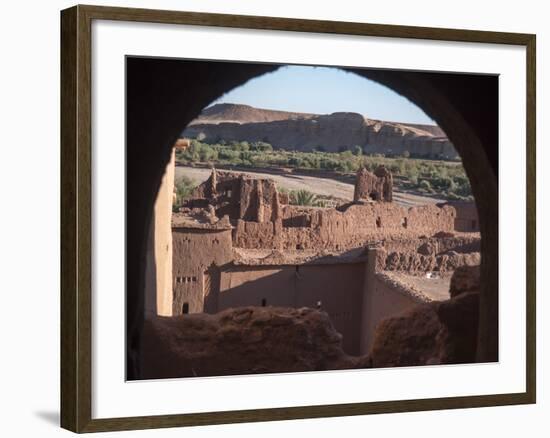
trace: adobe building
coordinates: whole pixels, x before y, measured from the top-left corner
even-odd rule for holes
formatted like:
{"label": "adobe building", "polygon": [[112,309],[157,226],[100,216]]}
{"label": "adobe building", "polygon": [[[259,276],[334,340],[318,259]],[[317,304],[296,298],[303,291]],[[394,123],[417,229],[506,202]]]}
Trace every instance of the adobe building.
{"label": "adobe building", "polygon": [[172,214],[172,288],[157,289],[157,302],[169,303],[164,307],[164,315],[180,315],[188,313],[217,313],[226,309],[247,306],[307,307],[320,309],[328,314],[336,330],[343,335],[343,348],[348,354],[359,355],[368,351],[376,324],[383,319],[423,302],[448,298],[446,294],[441,295],[422,287],[422,276],[435,270],[438,276],[447,278],[457,266],[479,264],[479,234],[457,233],[455,229],[456,211],[451,205],[430,205],[404,207],[392,202],[392,175],[382,166],[372,173],[362,168],[357,174],[354,202],[335,208],[311,207],[288,205],[288,196],[279,193],[273,180],[256,178],[245,174],[213,170],[211,176],[194,190],[178,213]]}
{"label": "adobe building", "polygon": [[479,219],[476,204],[472,201],[450,201],[445,203],[445,204],[453,207],[456,211],[455,226],[455,231],[468,232],[479,232],[480,230]]}
{"label": "adobe building", "polygon": [[210,216],[192,212],[185,216],[177,215],[172,222],[173,263],[172,315],[203,312],[214,313],[218,306],[211,301],[219,291],[219,268],[232,261],[231,226],[227,220],[212,221]]}
{"label": "adobe building", "polygon": [[230,308],[246,306],[268,306],[301,308],[305,307],[323,310],[328,314],[335,329],[343,335],[343,349],[351,354],[359,354],[361,313],[361,304],[364,288],[366,254],[358,254],[352,257],[332,256],[317,259],[311,252],[309,259],[293,254],[281,254],[277,257],[265,256],[265,252],[255,253],[249,250],[240,250],[232,264],[226,266],[221,272],[218,306],[219,311]]}
{"label": "adobe building", "polygon": [[155,315],[168,316],[172,315],[172,301],[173,279],[172,270],[173,266],[172,255],[172,231],[171,227],[175,169],[175,154],[173,149],[168,166],[167,164],[155,202],[147,239],[147,247],[145,261],[145,317]]}

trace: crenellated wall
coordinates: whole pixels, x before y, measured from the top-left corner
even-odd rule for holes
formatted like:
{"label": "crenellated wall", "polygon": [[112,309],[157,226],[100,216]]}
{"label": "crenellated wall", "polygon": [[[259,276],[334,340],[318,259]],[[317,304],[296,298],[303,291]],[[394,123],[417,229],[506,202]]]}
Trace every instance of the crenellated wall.
{"label": "crenellated wall", "polygon": [[[192,313],[217,313],[225,309],[246,306],[316,307],[326,311],[337,331],[343,335],[344,350],[350,354],[366,353],[370,347],[376,326],[381,321],[428,299],[399,279],[400,274],[418,276],[421,272],[438,271],[442,274],[459,266],[480,264],[478,233],[455,235],[456,210],[452,206],[432,204],[412,207],[404,207],[392,201],[392,178],[390,172],[381,166],[373,174],[363,169],[357,175],[355,202],[333,208],[312,207],[283,204],[273,180],[253,178],[247,175],[213,170],[210,178],[199,186],[173,220],[174,271],[173,314]],[[301,262],[289,256],[299,254],[315,254],[310,260]],[[233,249],[248,256],[236,261]],[[323,257],[335,257],[328,261]]]}
{"label": "crenellated wall", "polygon": [[410,238],[422,236],[431,236],[438,232],[454,232],[455,209],[447,206],[441,207],[433,205],[406,208],[393,203],[378,203],[350,204],[345,210],[283,206],[282,221],[260,223],[238,220],[234,232],[234,246],[253,249],[298,249],[341,250],[361,246],[366,243],[387,238]]}

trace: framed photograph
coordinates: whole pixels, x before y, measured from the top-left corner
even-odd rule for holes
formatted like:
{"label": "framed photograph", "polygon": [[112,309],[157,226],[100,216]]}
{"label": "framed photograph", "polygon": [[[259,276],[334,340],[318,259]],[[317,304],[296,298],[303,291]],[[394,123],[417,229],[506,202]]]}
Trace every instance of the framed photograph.
{"label": "framed photograph", "polygon": [[535,403],[535,35],[387,25],[88,6],[76,6],[61,12],[61,265],[61,424],[76,433]]}

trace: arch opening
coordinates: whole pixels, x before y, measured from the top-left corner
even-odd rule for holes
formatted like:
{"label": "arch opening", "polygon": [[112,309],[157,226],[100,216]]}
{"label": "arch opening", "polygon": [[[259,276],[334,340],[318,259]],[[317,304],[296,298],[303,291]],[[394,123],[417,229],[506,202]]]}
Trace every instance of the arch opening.
{"label": "arch opening", "polygon": [[[377,71],[362,71],[361,77],[375,77],[379,82],[388,84],[389,83],[393,84],[396,89],[405,89],[412,83],[416,83],[421,85],[425,88],[423,89],[432,92],[431,100],[416,89],[412,90],[415,92],[402,93],[411,99],[417,101],[410,96],[418,97],[418,101],[427,102],[427,108],[432,108],[433,111],[428,110],[434,119],[446,120],[449,115],[457,115],[457,109],[453,106],[449,105],[449,102],[444,99],[431,89],[436,81],[425,80],[421,82],[420,78],[412,77],[408,73],[398,72],[394,75],[388,73],[382,74]],[[459,142],[455,144],[457,150],[463,153],[462,148],[466,151],[465,156],[476,155],[475,153],[469,152],[463,141],[464,139],[471,140],[476,139],[473,143],[480,147],[481,144],[478,133],[469,126],[463,135],[464,136],[459,138]],[[276,223],[273,221],[268,220],[274,218],[266,216],[265,210],[260,212],[258,208],[255,208],[256,211],[249,213],[253,216],[246,216],[245,219],[253,219],[249,221],[260,224],[269,222]],[[468,170],[468,157],[464,161],[464,166],[468,175],[473,174],[477,176],[471,180],[473,192],[476,193],[476,178],[479,179],[479,169],[475,169],[473,165]],[[415,223],[412,217],[405,217],[404,219],[400,217],[398,220],[400,228],[411,228],[415,226]],[[219,209],[214,211],[215,216],[219,215],[223,217],[225,213],[230,212],[230,206],[224,205]],[[458,131],[457,127],[464,126],[464,121],[463,117],[457,117],[458,122],[451,126],[450,132]],[[491,240],[489,236],[489,244],[487,244],[487,239],[481,243],[482,247],[482,252],[488,248],[491,249]],[[481,275],[486,277],[491,274],[491,269],[485,266],[485,271],[482,266]],[[307,248],[307,244],[301,242],[294,245],[297,249]],[[373,200],[377,201],[378,192],[370,192],[369,197]],[[246,156],[246,153],[251,151],[249,146],[248,150],[238,150],[240,156]],[[260,190],[264,194],[266,188],[260,185],[255,188],[256,191]],[[483,357],[483,354],[488,354],[483,352],[483,348],[478,348],[478,357]],[[437,112],[433,110],[433,108],[437,108],[440,107],[445,107],[446,111]],[[200,141],[206,140],[207,136],[201,135],[205,133],[201,133],[196,137],[201,139]],[[308,201],[302,198],[306,198],[305,194],[301,194],[301,202],[312,202],[311,199]],[[482,211],[480,211],[480,216],[479,221],[483,224],[484,220]],[[377,228],[381,227],[380,218],[376,218],[376,222]],[[235,193],[239,191],[234,188],[229,189],[229,193]],[[482,347],[484,335],[480,335],[480,346]],[[485,160],[481,160],[482,164],[488,165],[488,161],[485,156]],[[483,169],[484,172],[491,171],[490,166],[488,166]],[[403,154],[402,158],[410,159],[410,151],[407,157]],[[470,218],[469,224],[473,226],[474,221]],[[234,233],[234,231],[225,234],[230,234],[232,240]],[[268,138],[272,139],[272,135],[268,137],[264,135],[262,139]],[[255,145],[256,148],[267,147],[260,145]],[[265,285],[266,280],[262,280],[265,282],[257,285],[260,286]],[[326,146],[320,146],[319,149],[326,149]],[[268,212],[267,216],[275,214],[272,212]],[[364,149],[361,147],[361,153],[365,153]],[[430,254],[419,254],[425,257]],[[217,137],[216,140],[224,140]],[[483,243],[485,243],[485,248],[483,248]],[[268,143],[262,140],[261,140],[263,143]],[[483,146],[481,146],[481,150],[483,151]],[[458,115],[463,116],[460,112]],[[310,307],[315,307],[315,304]],[[437,97],[439,97],[439,103],[437,98]],[[481,298],[482,304],[483,306],[483,301]],[[480,325],[484,324],[482,321]],[[228,197],[232,199],[232,196]],[[319,208],[318,206],[313,208]],[[248,215],[248,212],[244,213]],[[481,232],[484,232],[483,228]],[[485,272],[489,270],[489,273]],[[300,274],[304,276],[304,273]],[[218,300],[218,306],[219,304],[219,298]],[[263,306],[263,299],[262,304]]]}

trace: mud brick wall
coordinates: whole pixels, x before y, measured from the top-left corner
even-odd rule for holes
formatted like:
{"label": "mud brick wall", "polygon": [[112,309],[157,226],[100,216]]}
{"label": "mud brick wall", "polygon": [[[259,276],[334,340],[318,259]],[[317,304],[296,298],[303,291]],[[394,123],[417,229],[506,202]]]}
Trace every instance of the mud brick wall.
{"label": "mud brick wall", "polygon": [[392,202],[393,180],[391,173],[383,166],[381,166],[376,169],[374,173],[369,172],[366,168],[359,169],[356,175],[356,179],[354,193],[354,201],[367,200]]}
{"label": "mud brick wall", "polygon": [[341,250],[364,245],[369,242],[391,238],[417,238],[421,236],[431,236],[438,232],[454,232],[455,209],[448,206],[440,207],[433,205],[407,208],[391,203],[352,204],[344,211],[314,208],[309,209],[283,205],[283,222],[287,223],[291,220],[298,222],[297,216],[300,222],[310,226],[283,226],[281,221],[274,222],[256,223],[245,221],[239,221],[234,232],[234,243],[236,247],[255,249],[298,249]]}
{"label": "mud brick wall", "polygon": [[205,292],[204,283],[204,274],[212,265],[221,266],[232,261],[232,249],[231,230],[212,230],[208,229],[202,230],[196,229],[174,228],[172,234],[173,256],[173,305],[172,312],[174,316],[184,313],[184,304],[187,303],[187,313],[195,313],[203,311],[204,296]]}

